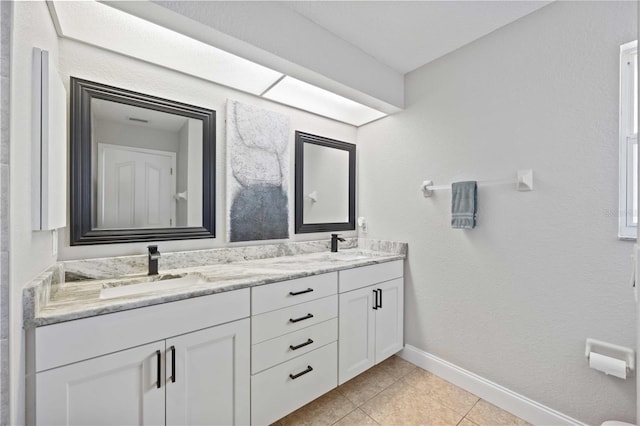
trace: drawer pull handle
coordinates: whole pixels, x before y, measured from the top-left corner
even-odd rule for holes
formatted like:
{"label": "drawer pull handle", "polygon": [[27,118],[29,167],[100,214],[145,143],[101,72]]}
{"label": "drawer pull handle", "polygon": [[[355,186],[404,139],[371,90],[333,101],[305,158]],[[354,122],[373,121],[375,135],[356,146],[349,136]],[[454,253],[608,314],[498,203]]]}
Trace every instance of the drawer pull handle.
{"label": "drawer pull handle", "polygon": [[379,298],[379,302],[377,307],[380,308],[382,308],[382,290],[380,289],[376,290],[378,291]]}
{"label": "drawer pull handle", "polygon": [[156,351],[157,367],[157,388],[161,388],[161,351],[159,350]]}
{"label": "drawer pull handle", "polygon": [[313,318],[314,316],[314,315],[310,313],[302,317],[296,318],[291,318],[288,320],[292,323],[294,323],[308,319]]}
{"label": "drawer pull handle", "polygon": [[294,380],[314,370],[313,369],[311,366],[308,366],[305,370],[299,373],[295,374],[296,375],[290,374],[289,377],[293,380]]}
{"label": "drawer pull handle", "polygon": [[309,338],[307,341],[298,345],[290,345],[290,349],[292,350],[296,350],[308,345],[309,345],[315,342],[313,340]]}
{"label": "drawer pull handle", "polygon": [[175,384],[176,378],[176,355],[175,346],[171,346],[170,348],[172,356],[171,369],[172,367],[171,382]]}
{"label": "drawer pull handle", "polygon": [[300,291],[294,292],[293,291],[289,292],[289,295],[294,296],[303,294],[307,293],[312,292],[315,290],[311,288],[308,288],[308,289]]}

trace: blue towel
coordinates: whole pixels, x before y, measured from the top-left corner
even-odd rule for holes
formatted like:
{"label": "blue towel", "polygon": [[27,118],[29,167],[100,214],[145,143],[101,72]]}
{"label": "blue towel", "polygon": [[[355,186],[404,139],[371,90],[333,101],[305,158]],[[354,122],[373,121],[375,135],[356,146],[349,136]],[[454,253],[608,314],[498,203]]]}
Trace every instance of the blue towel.
{"label": "blue towel", "polygon": [[477,181],[468,181],[466,182],[458,182],[452,183],[452,211],[451,224],[452,228],[461,229],[470,229],[475,228],[476,224],[477,202]]}

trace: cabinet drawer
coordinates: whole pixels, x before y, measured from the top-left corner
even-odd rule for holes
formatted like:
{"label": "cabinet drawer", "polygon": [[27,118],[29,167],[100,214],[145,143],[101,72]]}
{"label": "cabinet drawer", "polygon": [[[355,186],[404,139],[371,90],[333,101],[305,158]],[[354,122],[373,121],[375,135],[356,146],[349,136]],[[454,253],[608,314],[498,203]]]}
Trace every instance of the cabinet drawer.
{"label": "cabinet drawer", "polygon": [[[252,377],[252,400],[251,417],[253,425],[268,425],[325,393],[337,386],[337,342],[325,346],[258,374]],[[307,374],[299,374],[308,370]],[[297,375],[296,379],[291,379]]]}
{"label": "cabinet drawer", "polygon": [[257,344],[252,346],[252,373],[254,374],[280,363],[284,362],[312,351],[327,344],[337,340],[337,334],[338,320],[335,318],[324,322]]}
{"label": "cabinet drawer", "polygon": [[275,310],[289,306],[332,295],[337,293],[337,272],[312,276],[252,288],[252,314],[254,315]]}
{"label": "cabinet drawer", "polygon": [[337,295],[327,297],[323,298],[258,315],[252,317],[252,344],[258,343],[323,322],[330,319],[337,317]]}
{"label": "cabinet drawer", "polygon": [[342,293],[367,286],[401,277],[403,276],[403,260],[397,260],[395,261],[350,269],[339,272],[339,292]]}

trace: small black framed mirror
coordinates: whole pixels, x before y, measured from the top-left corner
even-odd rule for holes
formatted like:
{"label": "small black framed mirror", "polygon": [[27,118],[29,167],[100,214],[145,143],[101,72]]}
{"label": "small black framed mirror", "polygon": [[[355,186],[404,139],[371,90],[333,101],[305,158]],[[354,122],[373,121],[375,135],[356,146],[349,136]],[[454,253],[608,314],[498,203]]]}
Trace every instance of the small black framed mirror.
{"label": "small black framed mirror", "polygon": [[85,80],[71,77],[70,219],[70,245],[79,245],[204,238],[215,238],[215,199],[216,113],[212,110]]}
{"label": "small black framed mirror", "polygon": [[355,193],[356,145],[307,133],[296,131],[295,136],[295,233],[301,233],[350,230],[355,230]]}

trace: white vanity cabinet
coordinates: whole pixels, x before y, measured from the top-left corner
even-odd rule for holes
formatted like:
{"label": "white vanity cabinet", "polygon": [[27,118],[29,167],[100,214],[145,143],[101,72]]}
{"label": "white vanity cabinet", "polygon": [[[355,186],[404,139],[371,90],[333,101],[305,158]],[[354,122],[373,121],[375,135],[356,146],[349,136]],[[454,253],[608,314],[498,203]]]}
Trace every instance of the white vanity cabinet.
{"label": "white vanity cabinet", "polygon": [[125,424],[129,425],[250,424],[250,354],[249,289],[233,291],[36,328],[28,339],[35,346],[34,373],[28,376],[28,387],[35,405],[29,412],[36,416],[28,419],[29,424],[52,425]]}
{"label": "white vanity cabinet", "polygon": [[398,260],[333,272],[100,315],[27,329],[27,424],[34,425],[262,425],[270,424],[317,398],[402,349],[403,345],[403,260]]}
{"label": "white vanity cabinet", "polygon": [[337,273],[333,272],[252,288],[252,359],[251,422],[255,425],[270,424],[337,386],[337,319],[338,311],[337,288]]}
{"label": "white vanity cabinet", "polygon": [[376,364],[401,350],[403,346],[403,314],[404,310],[403,291],[403,260],[339,271],[339,370],[338,383],[342,384]]}

